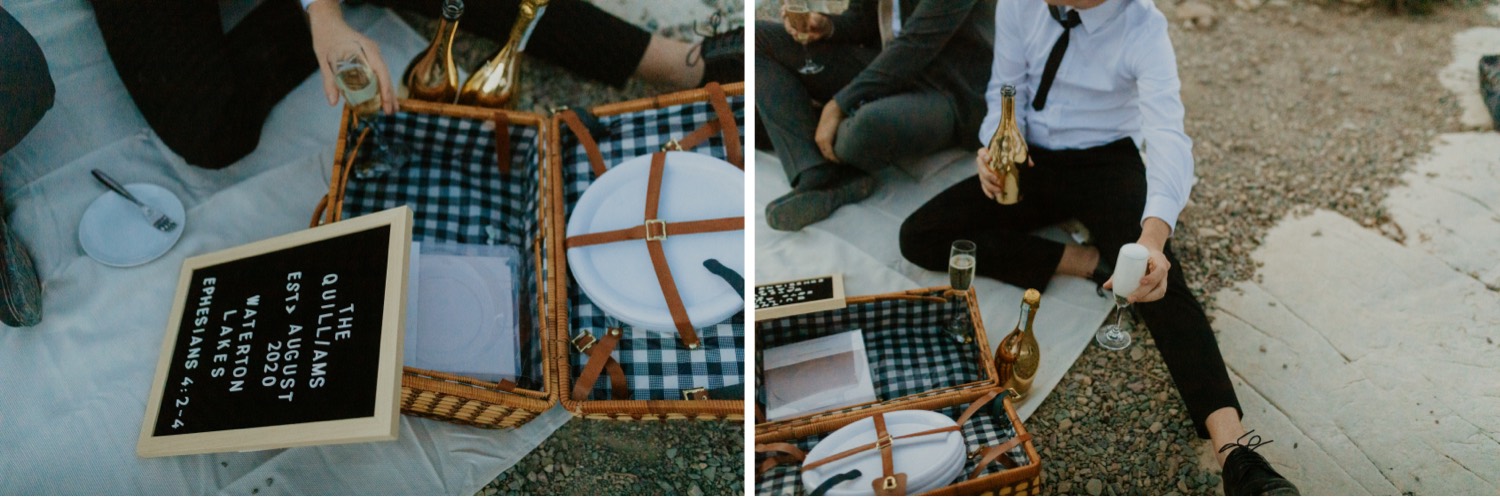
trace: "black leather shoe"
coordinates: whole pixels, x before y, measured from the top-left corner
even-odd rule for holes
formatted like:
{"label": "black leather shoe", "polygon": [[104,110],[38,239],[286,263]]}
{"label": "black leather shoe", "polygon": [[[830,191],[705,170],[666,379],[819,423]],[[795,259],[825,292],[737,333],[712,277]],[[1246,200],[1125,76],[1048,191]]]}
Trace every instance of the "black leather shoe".
{"label": "black leather shoe", "polygon": [[[1261,442],[1259,436],[1251,436],[1253,430],[1239,438],[1236,442],[1224,445],[1219,452],[1230,451],[1226,459],[1222,473],[1224,490],[1224,495],[1292,496],[1300,495],[1298,488],[1274,470],[1267,460],[1253,450],[1271,441]],[[1241,442],[1248,438],[1248,443]]]}
{"label": "black leather shoe", "polygon": [[[725,84],[744,81],[743,67],[745,52],[744,27],[739,27],[720,32],[720,25],[724,18],[716,12],[710,19],[706,28],[695,24],[695,29],[704,38],[695,56],[706,65],[700,87],[710,82]],[[687,62],[689,66],[696,64],[694,54],[690,53]]]}
{"label": "black leather shoe", "polygon": [[847,173],[824,188],[799,191],[795,190],[773,201],[767,206],[765,214],[768,225],[775,230],[784,231],[797,231],[809,225],[827,218],[841,206],[867,198],[874,191],[875,179],[865,173]]}

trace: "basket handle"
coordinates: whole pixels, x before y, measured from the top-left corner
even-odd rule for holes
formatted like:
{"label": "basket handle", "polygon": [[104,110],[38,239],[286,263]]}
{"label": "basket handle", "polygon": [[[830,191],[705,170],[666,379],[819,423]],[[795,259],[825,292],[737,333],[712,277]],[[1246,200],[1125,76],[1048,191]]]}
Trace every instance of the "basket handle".
{"label": "basket handle", "polygon": [[370,128],[365,127],[356,138],[354,146],[341,161],[336,160],[330,182],[330,190],[319,202],[314,211],[314,216],[310,223],[310,227],[336,222],[340,220],[349,175],[359,151],[370,132]]}

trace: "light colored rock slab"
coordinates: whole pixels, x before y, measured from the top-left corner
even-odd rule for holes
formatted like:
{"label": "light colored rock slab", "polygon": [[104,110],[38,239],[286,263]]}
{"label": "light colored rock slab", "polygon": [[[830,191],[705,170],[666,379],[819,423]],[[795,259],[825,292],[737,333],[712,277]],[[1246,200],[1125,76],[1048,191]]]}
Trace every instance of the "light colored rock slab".
{"label": "light colored rock slab", "polygon": [[1486,108],[1479,90],[1478,65],[1480,58],[1484,55],[1497,53],[1500,49],[1500,27],[1477,27],[1455,34],[1453,39],[1454,57],[1451,63],[1439,72],[1439,80],[1442,85],[1455,94],[1462,110],[1459,123],[1467,130],[1488,130],[1494,127],[1492,119]]}
{"label": "light colored rock slab", "polygon": [[[1265,449],[1308,494],[1378,493],[1457,494],[1495,493],[1500,485],[1500,369],[1500,295],[1421,250],[1405,247],[1332,212],[1318,211],[1305,218],[1288,220],[1272,230],[1254,257],[1263,264],[1258,283],[1242,283],[1219,293],[1216,320],[1221,347],[1247,407],[1246,424],[1279,441]],[[1292,450],[1281,440],[1293,440],[1299,448]]]}
{"label": "light colored rock slab", "polygon": [[1392,219],[1404,230],[1407,245],[1420,248],[1445,262],[1455,270],[1478,280],[1491,288],[1500,288],[1500,133],[1485,132],[1442,135],[1436,138],[1433,153],[1421,159],[1404,178],[1407,185],[1392,191],[1387,200]]}

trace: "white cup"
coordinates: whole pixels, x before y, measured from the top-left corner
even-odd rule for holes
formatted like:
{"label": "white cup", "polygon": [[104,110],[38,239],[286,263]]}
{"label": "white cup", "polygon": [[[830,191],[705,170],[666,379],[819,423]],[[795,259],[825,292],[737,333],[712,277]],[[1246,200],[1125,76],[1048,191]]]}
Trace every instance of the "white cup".
{"label": "white cup", "polygon": [[1113,275],[1113,281],[1112,288],[1115,295],[1119,298],[1123,299],[1133,293],[1138,289],[1140,281],[1146,273],[1149,250],[1143,245],[1133,243],[1122,246],[1119,252]]}

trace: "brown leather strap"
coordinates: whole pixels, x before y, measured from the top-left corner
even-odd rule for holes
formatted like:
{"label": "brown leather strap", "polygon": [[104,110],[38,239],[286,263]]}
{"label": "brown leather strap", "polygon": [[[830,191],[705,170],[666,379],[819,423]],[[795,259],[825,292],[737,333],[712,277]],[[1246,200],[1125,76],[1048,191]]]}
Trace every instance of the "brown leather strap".
{"label": "brown leather strap", "polygon": [[956,421],[957,426],[962,428],[969,419],[982,408],[988,405],[996,397],[1001,393],[998,390],[984,395],[972,402]]}
{"label": "brown leather strap", "polygon": [[873,481],[873,493],[878,496],[897,495],[905,495],[906,473],[895,473],[894,467],[893,448],[894,441],[887,430],[883,414],[878,412],[873,418],[877,439],[876,446],[879,451],[882,463],[882,477]]}
{"label": "brown leather strap", "polygon": [[[683,222],[670,222],[658,225],[660,228],[653,228],[643,224],[630,228],[578,235],[565,238],[565,248],[572,248],[631,240],[645,239],[650,235],[660,236],[667,235],[675,236],[739,230],[744,229],[744,217],[735,217]],[[655,232],[648,233],[648,229]]]}
{"label": "brown leather strap", "polygon": [[757,470],[758,477],[778,465],[798,463],[805,459],[805,452],[796,446],[789,443],[780,442],[776,443],[758,444],[754,446],[756,453],[776,453],[765,458]]}
{"label": "brown leather strap", "polygon": [[502,175],[509,175],[511,168],[511,149],[509,128],[510,122],[506,113],[502,111],[496,111],[493,118],[495,128],[495,132],[497,159],[498,166]]}
{"label": "brown leather strap", "polygon": [[983,449],[982,456],[976,466],[970,475],[970,479],[977,478],[991,462],[998,460],[1007,468],[1015,468],[1020,466],[1005,453],[1026,442],[1032,440],[1032,435],[1028,433],[1010,439],[1003,443]]}
{"label": "brown leather strap", "polygon": [[604,338],[589,342],[592,335],[586,332],[574,339],[574,345],[586,352],[589,356],[571,392],[571,400],[580,401],[586,400],[599,377],[607,368],[611,383],[611,394],[617,401],[628,398],[628,386],[622,367],[611,355],[622,335],[621,329],[611,327],[605,334]]}
{"label": "brown leather strap", "polygon": [[589,131],[582,123],[572,109],[562,111],[558,115],[579,140],[589,158],[595,178],[603,175],[606,171],[602,155],[596,142]]}
{"label": "brown leather strap", "polygon": [[496,384],[497,388],[503,391],[510,392],[514,391],[517,388],[518,384],[514,381],[507,379],[503,379]]}
{"label": "brown leather strap", "polygon": [[[648,238],[646,244],[653,267],[673,321],[685,346],[695,350],[699,345],[700,341],[690,321],[665,256],[661,238]],[[644,217],[648,224],[657,220],[662,178],[664,174],[666,153],[658,152],[652,156],[645,201]]]}
{"label": "brown leather strap", "polygon": [[743,151],[740,139],[740,133],[732,111],[728,104],[726,95],[721,86],[715,82],[711,82],[704,88],[710,95],[709,101],[718,117],[719,127],[723,134],[728,162],[744,170]]}

